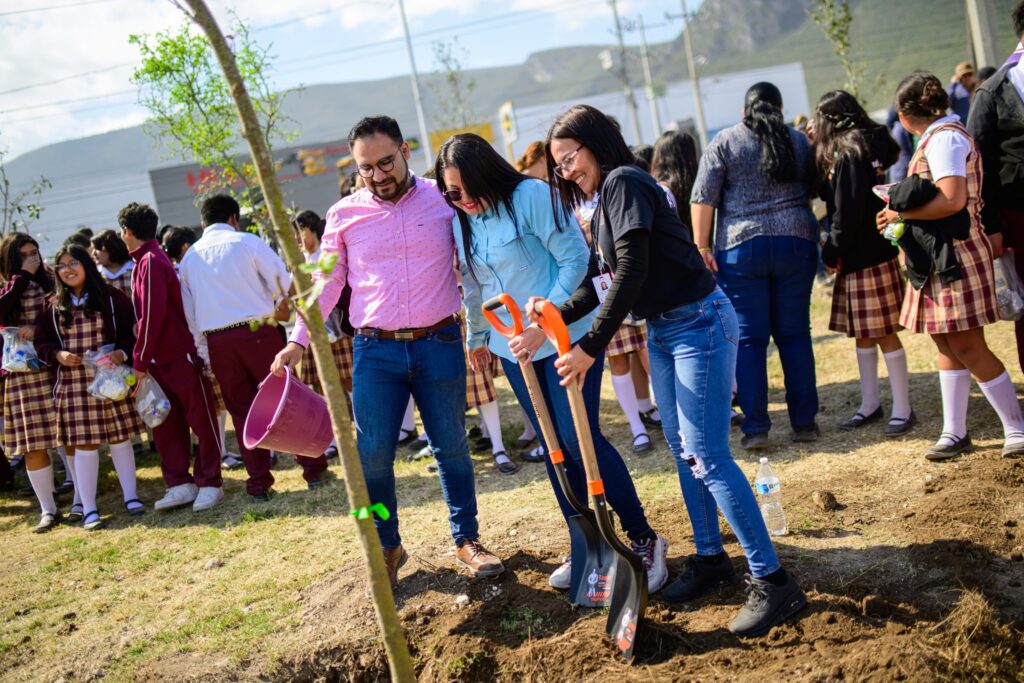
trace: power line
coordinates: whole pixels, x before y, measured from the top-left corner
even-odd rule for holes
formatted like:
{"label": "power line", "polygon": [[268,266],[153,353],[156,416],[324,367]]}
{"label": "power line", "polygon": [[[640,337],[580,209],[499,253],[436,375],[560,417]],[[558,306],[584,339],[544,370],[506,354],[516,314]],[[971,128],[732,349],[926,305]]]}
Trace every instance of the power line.
{"label": "power line", "polygon": [[127,62],[99,69],[63,77],[48,81],[26,85],[4,91],[0,91],[0,96],[11,94],[45,86],[52,85],[93,75],[103,73],[130,66],[134,63]]}
{"label": "power line", "polygon": [[127,94],[132,94],[138,91],[134,89],[130,89],[109,93],[84,97],[37,104],[3,110],[0,110],[0,114],[4,114],[66,104],[70,104],[85,101],[110,98]]}
{"label": "power line", "polygon": [[91,5],[113,2],[119,0],[84,0],[86,1],[36,8],[15,10],[4,12],[0,12],[0,17],[40,12]]}

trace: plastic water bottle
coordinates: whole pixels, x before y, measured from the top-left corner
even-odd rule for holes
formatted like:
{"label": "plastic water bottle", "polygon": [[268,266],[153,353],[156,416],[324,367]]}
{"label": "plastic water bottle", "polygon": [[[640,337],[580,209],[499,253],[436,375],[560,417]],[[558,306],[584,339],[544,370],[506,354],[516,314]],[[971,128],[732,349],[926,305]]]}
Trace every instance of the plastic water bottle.
{"label": "plastic water bottle", "polygon": [[774,536],[779,536],[787,534],[787,523],[781,499],[781,489],[780,480],[768,463],[768,458],[762,457],[760,461],[760,466],[756,476],[755,487],[758,497],[761,511],[769,533]]}

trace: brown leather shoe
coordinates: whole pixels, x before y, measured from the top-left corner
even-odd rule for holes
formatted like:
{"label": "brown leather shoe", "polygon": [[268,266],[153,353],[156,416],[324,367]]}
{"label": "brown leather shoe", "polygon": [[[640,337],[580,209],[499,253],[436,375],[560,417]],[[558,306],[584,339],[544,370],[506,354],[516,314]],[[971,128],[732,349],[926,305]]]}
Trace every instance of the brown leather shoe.
{"label": "brown leather shoe", "polygon": [[408,555],[402,546],[393,549],[383,548],[383,552],[387,571],[392,588],[396,587],[398,583],[398,571],[408,561]]}
{"label": "brown leather shoe", "polygon": [[495,555],[490,552],[477,540],[465,541],[456,551],[456,557],[458,561],[470,569],[476,577],[486,578],[500,575],[504,570],[502,563]]}

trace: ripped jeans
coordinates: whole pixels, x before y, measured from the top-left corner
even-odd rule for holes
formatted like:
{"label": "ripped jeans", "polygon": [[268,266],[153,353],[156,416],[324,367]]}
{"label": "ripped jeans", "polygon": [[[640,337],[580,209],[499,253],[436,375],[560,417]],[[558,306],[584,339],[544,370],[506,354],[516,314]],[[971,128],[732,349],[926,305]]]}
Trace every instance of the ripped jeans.
{"label": "ripped jeans", "polygon": [[697,555],[710,556],[724,551],[717,513],[720,508],[743,548],[752,576],[762,577],[775,572],[780,565],[751,486],[731,455],[729,447],[730,409],[739,333],[736,315],[730,300],[717,288],[704,299],[678,307],[647,321],[652,386],[661,414],[664,433],[676,462],[681,489],[693,530]]}

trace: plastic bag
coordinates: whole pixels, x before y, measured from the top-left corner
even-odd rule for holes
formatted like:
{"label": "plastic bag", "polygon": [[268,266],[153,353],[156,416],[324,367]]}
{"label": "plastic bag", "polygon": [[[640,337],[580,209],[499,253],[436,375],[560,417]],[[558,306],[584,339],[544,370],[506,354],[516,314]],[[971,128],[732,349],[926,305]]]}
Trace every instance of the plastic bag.
{"label": "plastic bag", "polygon": [[169,401],[159,385],[150,375],[146,375],[138,384],[138,388],[135,398],[136,409],[144,423],[150,428],[155,428],[164,422],[171,410],[171,406]]}
{"label": "plastic bag", "polygon": [[1003,255],[993,261],[995,278],[996,296],[999,314],[1002,320],[1011,321],[1020,320],[1024,315],[1024,286],[1016,272],[1013,249],[1006,249]]}
{"label": "plastic bag", "polygon": [[98,351],[89,351],[83,354],[83,363],[95,374],[88,387],[89,394],[101,400],[119,401],[127,398],[132,388],[136,383],[136,378],[131,366],[113,363],[111,356],[115,349],[114,345],[105,345]]}
{"label": "plastic bag", "polygon": [[23,340],[18,337],[19,327],[5,327],[0,330],[3,340],[2,365],[3,370],[11,373],[32,372],[42,369],[45,365],[38,357],[33,344],[30,340]]}

